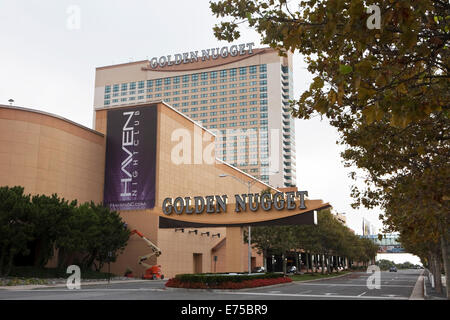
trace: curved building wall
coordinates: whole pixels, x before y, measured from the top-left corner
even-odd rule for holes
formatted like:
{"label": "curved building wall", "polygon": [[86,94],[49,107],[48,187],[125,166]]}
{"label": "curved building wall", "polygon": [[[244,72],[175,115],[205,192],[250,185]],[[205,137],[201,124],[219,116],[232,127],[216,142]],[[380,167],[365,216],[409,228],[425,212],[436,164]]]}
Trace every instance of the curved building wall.
{"label": "curved building wall", "polygon": [[76,199],[80,202],[93,201],[97,203],[102,201],[103,195],[105,151],[105,140],[104,135],[65,119],[49,114],[29,109],[0,105],[0,186],[14,186],[19,185],[25,187],[25,193],[50,195],[54,193],[68,200]]}

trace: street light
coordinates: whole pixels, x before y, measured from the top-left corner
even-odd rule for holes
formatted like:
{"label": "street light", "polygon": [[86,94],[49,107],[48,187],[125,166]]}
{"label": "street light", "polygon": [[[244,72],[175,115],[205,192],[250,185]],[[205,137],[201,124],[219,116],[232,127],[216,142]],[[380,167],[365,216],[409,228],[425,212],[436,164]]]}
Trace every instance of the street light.
{"label": "street light", "polygon": [[[244,181],[234,176],[229,175],[225,174],[220,174],[219,176],[220,178],[229,177],[233,178],[238,181],[242,183],[242,184],[246,184],[248,186],[248,190],[247,197],[249,193],[250,195],[250,190],[252,185],[257,182],[256,180],[250,181]],[[248,272],[250,275],[251,271],[251,227],[249,224],[248,229]]]}

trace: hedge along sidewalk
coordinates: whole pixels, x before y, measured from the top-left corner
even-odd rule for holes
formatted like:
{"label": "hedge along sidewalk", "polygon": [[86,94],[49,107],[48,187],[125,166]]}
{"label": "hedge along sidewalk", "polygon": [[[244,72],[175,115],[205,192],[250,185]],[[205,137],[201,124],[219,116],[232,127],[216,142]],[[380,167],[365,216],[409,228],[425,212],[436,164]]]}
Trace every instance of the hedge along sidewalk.
{"label": "hedge along sidewalk", "polygon": [[295,276],[301,276],[299,277],[306,275],[306,276],[310,276],[312,278],[316,276],[311,276],[310,274],[298,275],[296,275],[290,276],[293,282],[293,283],[300,282],[312,282],[329,279],[334,279],[343,277],[348,275],[352,273],[352,271],[347,271],[343,273],[342,272],[338,274],[334,275],[333,274],[329,275],[322,276],[321,274],[318,275],[316,275],[320,277],[316,279],[310,279],[306,278],[305,280],[301,279],[295,280]]}

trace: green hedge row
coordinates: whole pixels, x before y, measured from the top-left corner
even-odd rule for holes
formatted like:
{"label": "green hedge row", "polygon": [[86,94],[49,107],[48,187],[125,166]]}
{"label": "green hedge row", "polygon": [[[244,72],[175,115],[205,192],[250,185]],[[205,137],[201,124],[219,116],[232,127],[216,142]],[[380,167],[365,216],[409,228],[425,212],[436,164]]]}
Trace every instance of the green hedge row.
{"label": "green hedge row", "polygon": [[174,277],[181,282],[202,283],[209,284],[218,284],[226,282],[240,282],[248,280],[263,279],[269,279],[280,278],[284,277],[283,273],[268,273],[252,275],[244,274],[231,275],[223,274],[216,274],[207,273],[203,274],[179,274]]}

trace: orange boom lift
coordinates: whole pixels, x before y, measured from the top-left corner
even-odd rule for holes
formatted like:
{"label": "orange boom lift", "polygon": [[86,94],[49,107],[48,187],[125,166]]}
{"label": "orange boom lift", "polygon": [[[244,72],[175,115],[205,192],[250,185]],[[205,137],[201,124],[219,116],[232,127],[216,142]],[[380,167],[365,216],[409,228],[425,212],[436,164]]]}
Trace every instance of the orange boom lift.
{"label": "orange boom lift", "polygon": [[146,268],[145,273],[142,277],[144,279],[150,279],[154,280],[159,279],[164,279],[164,276],[161,271],[161,266],[159,265],[154,265],[152,266],[148,264],[144,263],[144,261],[153,256],[157,257],[161,255],[161,250],[141,233],[137,230],[133,230],[132,232],[131,230],[131,235],[136,234],[144,240],[150,247],[152,251],[152,252],[146,255],[142,256],[138,258],[138,264],[139,264]]}

